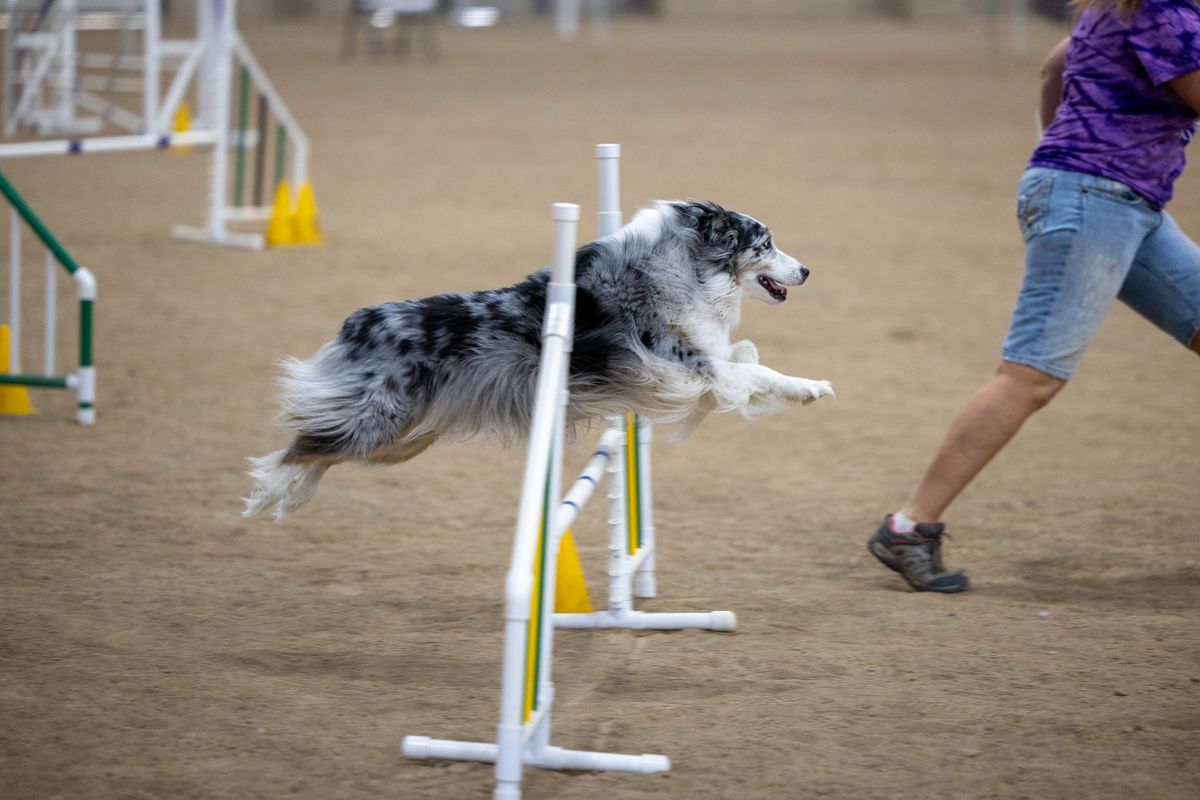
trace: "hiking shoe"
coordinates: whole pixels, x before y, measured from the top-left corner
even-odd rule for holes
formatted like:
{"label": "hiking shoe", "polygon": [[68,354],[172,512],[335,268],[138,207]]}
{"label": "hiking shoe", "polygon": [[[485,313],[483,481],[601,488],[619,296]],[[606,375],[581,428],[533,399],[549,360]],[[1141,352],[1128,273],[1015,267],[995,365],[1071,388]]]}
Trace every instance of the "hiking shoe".
{"label": "hiking shoe", "polygon": [[901,575],[915,591],[925,591],[951,593],[965,591],[968,587],[968,577],[960,571],[947,571],[942,563],[941,552],[942,539],[945,535],[945,526],[941,523],[918,523],[912,533],[898,533],[892,530],[890,514],[867,543],[868,550],[883,564]]}

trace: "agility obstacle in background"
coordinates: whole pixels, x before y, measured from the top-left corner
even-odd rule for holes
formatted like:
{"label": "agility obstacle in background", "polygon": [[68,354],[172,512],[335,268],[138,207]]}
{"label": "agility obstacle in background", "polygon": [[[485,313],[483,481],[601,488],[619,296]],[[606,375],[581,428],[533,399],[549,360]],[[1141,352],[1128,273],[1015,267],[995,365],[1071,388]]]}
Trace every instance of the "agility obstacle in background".
{"label": "agility obstacle in background", "polygon": [[[175,225],[173,234],[182,240],[256,249],[268,244],[311,244],[320,241],[316,206],[308,176],[309,145],[307,138],[236,28],[236,0],[197,0],[196,39],[163,40],[158,0],[20,0],[9,4],[9,24],[5,34],[4,136],[67,136],[0,144],[0,158],[138,150],[211,147],[210,185],[207,195],[208,219],[202,227]],[[79,53],[79,32],[103,25],[120,30],[123,43],[140,28],[141,52]],[[229,223],[269,221],[265,234],[230,230]],[[198,112],[193,120],[184,98],[193,88]],[[250,127],[251,90],[257,91],[255,128]],[[236,127],[232,121],[235,81],[238,87]],[[119,100],[125,94],[139,97],[135,108]],[[268,176],[274,181],[269,199],[263,185]],[[173,71],[169,85],[163,86],[164,72]],[[178,123],[188,117],[188,128]]]}
{"label": "agility obstacle in background", "polygon": [[[550,744],[551,718],[555,690],[551,676],[555,627],[618,627],[672,629],[696,627],[730,631],[736,623],[732,613],[652,614],[632,610],[632,596],[654,596],[654,554],[649,491],[649,427],[632,416],[612,419],[589,461],[564,497],[561,492],[568,371],[573,337],[575,232],[580,207],[572,204],[556,204],[552,275],[548,288],[542,330],[541,358],[512,555],[506,579],[505,624],[500,716],[496,742],[473,742],[406,736],[401,747],[406,757],[479,761],[495,763],[495,800],[519,800],[524,765],[544,768],[652,773],[670,770],[670,759],[664,755],[638,755],[564,749]],[[582,583],[573,546],[563,550],[570,528],[604,478],[608,479],[609,571],[609,609],[596,613],[555,614],[559,572],[570,572]],[[602,234],[620,227],[620,212],[616,202],[618,145],[600,145],[601,207],[598,224]]]}
{"label": "agility obstacle in background", "polygon": [[[11,205],[9,251],[9,314],[7,324],[0,326],[0,347],[8,346],[0,357],[0,415],[32,413],[26,387],[73,389],[77,396],[76,421],[86,425],[94,424],[96,379],[93,357],[93,327],[96,281],[91,272],[76,261],[33,211],[4,174],[0,171],[0,190]],[[22,316],[21,311],[22,279],[22,220],[46,246],[45,297],[43,352],[42,373],[21,373]],[[77,372],[63,375],[56,374],[57,273],[59,268],[65,269],[73,278],[79,297],[79,364]]]}

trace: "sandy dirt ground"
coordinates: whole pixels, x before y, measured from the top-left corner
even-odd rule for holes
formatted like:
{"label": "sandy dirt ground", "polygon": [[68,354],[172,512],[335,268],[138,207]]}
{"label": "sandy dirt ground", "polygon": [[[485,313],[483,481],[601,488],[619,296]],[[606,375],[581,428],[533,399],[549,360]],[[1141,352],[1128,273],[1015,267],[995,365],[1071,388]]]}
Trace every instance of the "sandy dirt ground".
{"label": "sandy dirt ground", "polygon": [[[313,141],[313,177],[327,244],[252,254],[173,242],[170,224],[203,221],[206,157],[134,154],[6,162],[4,170],[72,251],[98,275],[98,424],[75,426],[68,395],[35,391],[39,416],[0,419],[0,795],[11,800],[151,798],[487,798],[493,785],[490,765],[404,760],[399,743],[406,734],[487,741],[497,721],[503,587],[523,454],[479,442],[434,448],[406,467],[331,471],[314,503],[284,525],[239,518],[246,457],[279,448],[286,438],[273,424],[276,361],[313,352],[354,308],[392,299],[505,285],[549,261],[550,203],[582,202],[585,237],[593,232],[595,142],[622,142],[626,209],[659,197],[705,197],[766,220],[782,246],[812,266],[814,278],[783,307],[748,306],[743,326],[768,365],[833,382],[839,398],[756,422],[714,417],[682,445],[655,445],[660,595],[646,610],[736,610],[737,633],[563,632],[557,640],[555,742],[566,747],[669,754],[674,769],[658,776],[526,771],[527,798],[1192,798],[1200,796],[1200,454],[1200,363],[1122,306],[1113,311],[1076,379],[950,510],[949,563],[969,570],[974,590],[956,597],[917,595],[872,561],[862,545],[882,515],[903,500],[958,405],[993,368],[1022,270],[1012,191],[1033,143],[1037,63],[1063,30],[1037,25],[1028,55],[1013,54],[981,27],[684,18],[618,21],[607,49],[557,43],[548,24],[528,20],[486,30],[443,29],[441,60],[336,61],[340,18],[248,26],[244,33]],[[576,528],[596,603],[606,547],[602,512],[591,507]],[[1173,212],[1193,235],[1200,234],[1200,177],[1181,182]],[[569,452],[570,470],[583,463],[586,440]]]}

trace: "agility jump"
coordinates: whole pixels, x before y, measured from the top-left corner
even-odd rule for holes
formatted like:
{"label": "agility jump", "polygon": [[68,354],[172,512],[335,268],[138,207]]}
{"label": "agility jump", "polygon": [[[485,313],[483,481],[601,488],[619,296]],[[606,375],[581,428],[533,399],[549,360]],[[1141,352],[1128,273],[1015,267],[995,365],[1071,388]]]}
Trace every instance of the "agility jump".
{"label": "agility jump", "polygon": [[[573,328],[575,227],[580,214],[578,205],[556,203],[553,271],[546,298],[540,366],[513,551],[506,582],[506,605],[500,717],[496,743],[437,740],[422,736],[406,736],[402,752],[410,758],[437,758],[495,762],[495,800],[518,800],[524,764],[553,769],[610,770],[649,773],[669,770],[669,758],[661,755],[631,755],[562,749],[549,744],[554,690],[551,674],[553,641],[553,606],[558,540],[597,486],[601,468],[619,469],[624,433],[620,427],[611,428],[601,439],[597,451],[568,495],[569,503],[555,504],[561,488],[566,384]],[[617,507],[617,520],[623,515],[620,489],[610,492],[610,502]]]}
{"label": "agility jump", "polygon": [[[266,244],[305,244],[319,241],[312,190],[308,180],[309,141],[236,28],[236,0],[198,0],[196,39],[163,40],[158,0],[43,0],[34,11],[18,6],[5,38],[5,135],[64,135],[68,138],[33,140],[0,144],[0,158],[179,148],[203,146],[212,148],[207,221],[203,226],[174,226],[173,235],[184,240],[260,250]],[[104,10],[108,18],[142,29],[142,50],[138,54],[77,53],[77,36],[82,19]],[[262,186],[267,176],[270,119],[276,120],[273,142],[275,197],[269,201]],[[228,223],[270,220],[266,234],[232,231]],[[136,111],[112,98],[119,93],[141,95]],[[249,113],[251,87],[258,91],[256,127],[250,128]],[[194,86],[198,115],[192,120],[184,96]],[[235,73],[238,86],[236,127],[231,119]],[[246,181],[247,150],[254,152],[253,179]],[[174,68],[174,76],[163,92],[163,71]],[[130,132],[122,135],[94,135],[116,128]],[[108,69],[107,75],[85,74],[88,69]]]}
{"label": "agility jump", "polygon": [[[718,631],[730,631],[736,627],[736,615],[730,611],[694,612],[642,612],[633,608],[633,599],[656,597],[656,534],[653,517],[651,453],[652,427],[646,420],[633,413],[613,420],[611,424],[624,430],[620,477],[624,501],[617,525],[611,523],[607,575],[607,609],[591,613],[556,613],[553,622],[559,628],[615,628],[673,630],[695,628]],[[620,144],[598,144],[596,148],[599,209],[597,213],[597,233],[600,238],[614,233],[621,227],[619,168]]]}
{"label": "agility jump", "polygon": [[[686,613],[645,613],[632,609],[632,597],[654,597],[654,545],[649,476],[650,426],[633,415],[611,419],[593,454],[565,496],[561,493],[568,367],[571,353],[575,295],[574,276],[575,227],[580,214],[578,205],[556,203],[553,270],[546,297],[540,367],[512,557],[506,579],[506,605],[500,717],[496,743],[431,739],[425,736],[406,736],[401,749],[407,757],[481,761],[495,764],[496,800],[518,800],[523,766],[650,773],[670,770],[670,759],[664,755],[637,755],[563,749],[550,744],[554,684],[551,678],[554,628],[733,629],[736,620],[732,612]],[[553,613],[562,539],[606,476],[610,539],[608,609],[592,613]],[[600,187],[599,234],[604,236],[620,227],[618,170],[619,144],[597,145]]]}
{"label": "agility jump", "polygon": [[[23,414],[32,412],[25,387],[73,389],[77,397],[76,420],[85,426],[94,423],[96,380],[93,356],[93,324],[96,283],[93,273],[77,262],[33,211],[1,171],[0,190],[11,205],[9,253],[9,324],[0,327],[1,339],[7,339],[7,347],[0,357],[6,368],[0,370],[0,414]],[[43,353],[42,373],[22,373],[20,368],[22,333],[21,296],[22,220],[46,246],[45,299]],[[76,372],[64,375],[56,374],[57,271],[61,267],[73,277],[79,296],[79,366]]]}

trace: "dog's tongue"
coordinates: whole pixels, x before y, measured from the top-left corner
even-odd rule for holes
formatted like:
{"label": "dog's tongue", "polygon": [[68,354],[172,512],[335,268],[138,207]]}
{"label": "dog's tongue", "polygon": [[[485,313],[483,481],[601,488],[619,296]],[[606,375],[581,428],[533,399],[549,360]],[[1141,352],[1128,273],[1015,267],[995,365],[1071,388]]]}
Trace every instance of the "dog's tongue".
{"label": "dog's tongue", "polygon": [[769,289],[784,298],[786,298],[787,292],[787,288],[781,284],[769,277],[764,275],[763,278]]}

